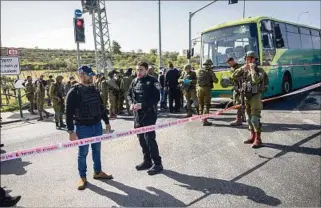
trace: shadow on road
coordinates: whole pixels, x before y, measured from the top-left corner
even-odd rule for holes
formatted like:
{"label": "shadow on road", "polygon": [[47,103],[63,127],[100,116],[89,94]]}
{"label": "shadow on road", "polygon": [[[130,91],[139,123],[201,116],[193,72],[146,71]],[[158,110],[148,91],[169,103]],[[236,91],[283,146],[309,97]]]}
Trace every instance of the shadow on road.
{"label": "shadow on road", "polygon": [[[22,159],[20,158],[16,159],[2,162],[0,164],[1,168],[0,173],[0,175],[8,175],[12,174],[17,175],[23,175],[27,173],[25,167],[33,163],[30,162],[22,161]],[[5,153],[7,151],[1,150],[1,154]]]}
{"label": "shadow on road", "polygon": [[147,187],[148,190],[156,194],[153,194],[143,190],[128,186],[119,182],[111,180],[112,181],[102,181],[126,193],[126,195],[113,192],[105,190],[93,184],[88,184],[87,188],[92,191],[100,195],[107,197],[112,200],[120,206],[125,207],[185,207],[186,205],[181,201],[177,199],[173,196],[159,189],[151,187]]}
{"label": "shadow on road", "polygon": [[184,174],[179,173],[171,170],[164,170],[163,174],[172,179],[180,183],[179,186],[186,188],[189,190],[193,190],[203,192],[207,196],[213,194],[227,194],[239,196],[245,196],[249,199],[257,203],[263,204],[271,206],[276,206],[282,203],[281,201],[275,197],[269,196],[261,189],[257,187],[251,186],[236,182],[219,179],[209,178],[205,177],[201,177]]}

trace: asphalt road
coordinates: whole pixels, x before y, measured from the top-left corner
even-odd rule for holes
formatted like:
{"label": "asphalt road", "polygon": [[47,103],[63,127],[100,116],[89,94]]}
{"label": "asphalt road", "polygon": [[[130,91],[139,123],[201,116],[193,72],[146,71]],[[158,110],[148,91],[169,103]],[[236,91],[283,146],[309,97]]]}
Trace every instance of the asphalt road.
{"label": "asphalt road", "polygon": [[[244,207],[265,205],[272,206],[302,206],[306,207],[321,206],[320,197],[320,161],[321,151],[320,139],[321,135],[320,122],[320,92],[313,92],[266,104],[262,115],[263,131],[262,136],[265,147],[255,150],[241,142],[249,136],[245,125],[238,128],[230,128],[227,123],[234,119],[235,110],[210,119],[216,124],[211,127],[204,127],[197,121],[157,131],[157,138],[165,170],[160,175],[150,176],[144,171],[138,173],[134,166],[142,160],[141,150],[135,135],[110,141],[102,142],[102,162],[104,170],[113,174],[115,179],[111,181],[99,181],[92,179],[92,167],[91,152],[88,156],[88,178],[90,183],[85,191],[77,191],[76,184],[78,179],[77,162],[77,148],[69,149],[38,155],[1,163],[1,186],[11,191],[11,195],[22,195],[19,207],[94,207],[129,206],[140,207],[169,206],[173,207],[194,206]],[[53,121],[42,122],[32,121],[26,123],[17,123],[4,125],[1,129],[1,142],[6,145],[0,153],[17,150],[67,141],[69,136],[63,131],[55,130]],[[132,119],[118,119],[111,121],[111,125],[116,131],[129,129],[133,127]],[[184,115],[174,115],[162,114],[158,122],[164,122],[172,120]]]}

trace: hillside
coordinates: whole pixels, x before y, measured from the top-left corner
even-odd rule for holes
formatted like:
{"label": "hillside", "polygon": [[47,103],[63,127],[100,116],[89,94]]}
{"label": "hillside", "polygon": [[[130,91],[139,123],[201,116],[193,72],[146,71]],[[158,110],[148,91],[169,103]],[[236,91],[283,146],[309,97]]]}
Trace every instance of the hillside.
{"label": "hillside", "polygon": [[[48,70],[71,71],[75,71],[77,68],[77,55],[76,50],[43,49],[33,48],[19,48],[20,58],[21,71]],[[114,68],[123,68],[134,67],[138,61],[145,61],[152,65],[158,66],[158,62],[157,49],[153,49],[148,53],[125,52],[121,52],[119,44],[117,42],[113,44],[113,54]],[[167,66],[169,61],[173,62],[174,66],[179,68],[183,68],[187,61],[186,57],[180,56],[178,52],[163,52],[162,61],[163,59],[164,66]],[[90,50],[81,50],[80,53],[81,60],[81,64],[88,64],[95,65],[95,52]],[[192,64],[196,69],[199,65],[199,57],[192,57]],[[1,54],[6,54],[6,49],[5,47],[1,49]]]}

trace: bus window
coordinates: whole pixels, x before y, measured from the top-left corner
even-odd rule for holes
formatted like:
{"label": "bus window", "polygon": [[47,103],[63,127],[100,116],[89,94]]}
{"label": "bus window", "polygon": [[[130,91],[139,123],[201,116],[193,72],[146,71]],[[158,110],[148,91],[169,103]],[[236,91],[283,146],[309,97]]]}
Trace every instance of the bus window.
{"label": "bus window", "polygon": [[275,22],[274,31],[275,29],[275,36],[276,48],[288,48],[288,42],[286,32],[286,27],[284,23]]}
{"label": "bus window", "polygon": [[321,48],[320,43],[320,36],[319,31],[315,30],[311,30],[312,40],[313,48],[315,49],[319,49]]}
{"label": "bus window", "polygon": [[264,65],[271,65],[271,63],[274,57],[276,50],[275,52],[274,41],[274,29],[273,22],[270,20],[264,20],[262,21],[261,22],[261,26],[262,44],[262,54],[263,58],[262,63]]}
{"label": "bus window", "polygon": [[305,49],[311,49],[313,48],[312,39],[310,35],[301,34],[301,38],[302,48]]}

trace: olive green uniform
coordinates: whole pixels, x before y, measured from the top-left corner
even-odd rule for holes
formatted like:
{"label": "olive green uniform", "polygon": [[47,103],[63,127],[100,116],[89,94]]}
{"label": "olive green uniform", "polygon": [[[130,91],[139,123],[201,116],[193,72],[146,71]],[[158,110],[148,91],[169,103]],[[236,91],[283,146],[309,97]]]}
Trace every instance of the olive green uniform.
{"label": "olive green uniform", "polygon": [[158,80],[158,74],[156,72],[152,72],[148,74]]}
{"label": "olive green uniform", "polygon": [[116,78],[116,83],[119,89],[119,90],[116,96],[117,103],[116,106],[116,112],[117,114],[121,114],[122,113],[124,100],[125,99],[124,94],[125,92],[121,89],[120,88],[121,83],[123,78],[123,75],[119,73],[118,76],[117,80]]}
{"label": "olive green uniform", "polygon": [[[188,117],[192,116],[192,113],[191,100],[193,101],[198,113],[199,113],[199,108],[197,94],[196,92],[197,76],[195,72],[191,71],[188,73],[184,71],[178,81],[182,86],[183,93],[186,99],[187,105],[187,115]],[[185,80],[190,80],[190,82],[185,84],[184,81]]]}
{"label": "olive green uniform", "polygon": [[45,91],[45,87],[42,82],[42,80],[38,80],[36,83],[36,93],[37,105],[38,113],[40,117],[39,120],[43,120],[42,113],[43,112],[45,113],[47,118],[48,118],[50,114],[46,110],[45,111],[43,105],[44,107]]}
{"label": "olive green uniform", "polygon": [[51,84],[55,82],[54,79],[51,78],[47,80],[46,93],[47,91],[48,101],[48,106],[51,106],[51,102],[52,100],[51,99],[50,92],[49,92]]}
{"label": "olive green uniform", "polygon": [[128,98],[127,100],[128,95],[128,91],[133,79],[133,77],[131,76],[124,76],[122,80],[121,81],[120,88],[124,93],[124,95],[126,103],[126,109],[128,114],[130,114],[130,108]]}
{"label": "olive green uniform", "polygon": [[[197,74],[197,95],[199,103],[199,113],[202,114],[209,114],[210,107],[211,103],[211,90],[213,87],[213,83],[218,83],[218,80],[215,74],[212,70],[212,63],[209,59],[209,61],[204,62],[205,68],[200,69]],[[203,119],[203,125],[207,126],[212,124],[206,120],[208,119]]]}
{"label": "olive green uniform", "polygon": [[108,93],[109,103],[110,117],[116,118],[114,117],[116,117],[117,99],[117,94],[119,90],[119,88],[116,83],[116,80],[114,79],[110,79],[107,81],[108,87]]}
{"label": "olive green uniform", "polygon": [[102,80],[100,84],[100,92],[103,102],[104,106],[107,107],[108,103],[108,84],[106,79],[104,80]]}
{"label": "olive green uniform", "polygon": [[[233,103],[234,105],[238,105],[242,104],[242,101],[240,92],[242,81],[240,77],[235,77],[234,75],[235,71],[241,67],[243,66],[235,62],[235,65],[231,67],[230,72],[231,73],[230,80],[233,85]],[[229,124],[233,126],[240,125],[242,124],[242,122],[244,115],[244,110],[242,106],[237,110],[237,116],[236,120]]]}
{"label": "olive green uniform", "polygon": [[27,82],[27,84],[25,86],[25,90],[27,99],[30,103],[29,111],[31,114],[35,114],[34,109],[34,103],[35,91],[35,87],[33,83],[32,84],[32,80],[31,82]]}
{"label": "olive green uniform", "polygon": [[[65,127],[65,125],[63,123],[64,103],[64,89],[63,85],[57,82],[51,84],[49,92],[53,102],[53,108],[55,112],[55,119],[56,127]],[[57,125],[59,124],[60,126]]]}

